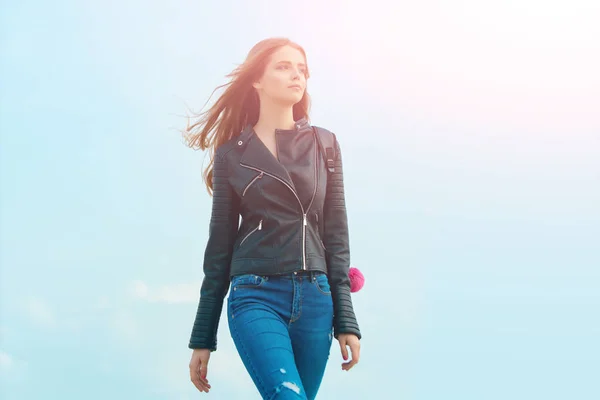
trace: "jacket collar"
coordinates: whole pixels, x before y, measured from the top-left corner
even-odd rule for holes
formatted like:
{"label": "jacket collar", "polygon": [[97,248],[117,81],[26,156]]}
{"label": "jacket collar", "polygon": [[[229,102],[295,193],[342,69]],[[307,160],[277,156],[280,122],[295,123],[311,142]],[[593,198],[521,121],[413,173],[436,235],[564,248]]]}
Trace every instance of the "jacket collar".
{"label": "jacket collar", "polygon": [[[240,160],[240,164],[246,165],[274,176],[288,184],[295,192],[296,190],[292,180],[286,168],[278,161],[255,133],[251,124],[248,124],[238,137],[238,146],[243,146],[243,152]],[[302,118],[296,122],[294,130],[301,131],[312,129],[306,118]],[[284,132],[282,129],[278,132]]]}

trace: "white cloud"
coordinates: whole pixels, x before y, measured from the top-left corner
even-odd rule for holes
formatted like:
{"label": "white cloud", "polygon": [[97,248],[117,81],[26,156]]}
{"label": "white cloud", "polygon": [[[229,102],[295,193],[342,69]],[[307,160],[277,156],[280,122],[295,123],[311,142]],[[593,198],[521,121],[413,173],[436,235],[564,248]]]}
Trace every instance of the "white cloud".
{"label": "white cloud", "polygon": [[158,287],[152,288],[142,281],[133,281],[130,292],[134,297],[151,302],[156,302],[174,304],[191,303],[195,303],[199,300],[200,283],[187,283],[167,285],[163,285]]}
{"label": "white cloud", "polygon": [[2,351],[0,351],[0,371],[5,371],[11,369],[14,363],[12,357],[8,354]]}
{"label": "white cloud", "polygon": [[0,376],[4,382],[9,383],[20,383],[25,382],[26,375],[27,363],[24,361],[14,357],[4,351],[0,350]]}
{"label": "white cloud", "polygon": [[132,293],[135,297],[142,298],[147,298],[148,294],[148,287],[144,282],[140,281],[134,281],[132,285],[132,290],[131,288]]}
{"label": "white cloud", "polygon": [[[188,362],[192,352],[181,339],[187,340],[191,320],[187,317],[180,322],[167,326],[156,323],[157,314],[153,314],[151,320],[147,319],[146,314],[137,314],[122,308],[113,318],[113,327],[120,339],[131,340],[134,345],[127,345],[127,350],[131,357],[146,357],[137,353],[145,350],[148,343],[153,343],[158,337],[169,345],[153,352],[152,362],[146,363],[141,372],[160,390],[168,390],[174,398],[192,398],[197,392],[189,378]],[[216,392],[226,393],[225,398],[245,398],[254,385],[245,368],[229,335],[229,328],[224,309],[219,328],[219,350],[211,356],[209,367],[209,379],[214,386]],[[147,303],[141,308],[147,308],[147,304],[196,304],[199,296],[201,282],[164,285],[152,285],[140,280],[130,282],[126,293],[133,299]],[[156,312],[164,313],[169,311],[162,309]]]}
{"label": "white cloud", "polygon": [[34,322],[42,326],[49,327],[54,327],[56,324],[56,320],[53,312],[48,304],[44,301],[37,298],[29,298],[27,305],[27,310],[29,315]]}

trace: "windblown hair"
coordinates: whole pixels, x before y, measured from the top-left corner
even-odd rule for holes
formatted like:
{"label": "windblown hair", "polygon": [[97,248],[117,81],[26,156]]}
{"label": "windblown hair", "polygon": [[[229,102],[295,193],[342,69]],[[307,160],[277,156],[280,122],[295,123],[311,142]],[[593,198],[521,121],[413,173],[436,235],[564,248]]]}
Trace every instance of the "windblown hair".
{"label": "windblown hair", "polygon": [[[259,42],[250,50],[245,61],[225,77],[230,78],[228,83],[218,86],[212,93],[219,89],[226,88],[222,94],[214,104],[206,111],[196,115],[197,121],[190,125],[189,121],[184,133],[186,144],[191,148],[204,150],[209,149],[210,161],[203,174],[203,179],[210,195],[212,195],[212,182],[214,155],[217,148],[239,134],[249,124],[255,125],[258,121],[260,106],[258,94],[252,84],[261,78],[273,52],[284,46],[289,45],[301,51],[306,60],[306,54],[302,47],[286,38],[269,38]],[[292,107],[294,120],[302,118],[309,118],[310,98],[306,91],[300,101]],[[307,68],[306,73],[307,79],[309,74]]]}

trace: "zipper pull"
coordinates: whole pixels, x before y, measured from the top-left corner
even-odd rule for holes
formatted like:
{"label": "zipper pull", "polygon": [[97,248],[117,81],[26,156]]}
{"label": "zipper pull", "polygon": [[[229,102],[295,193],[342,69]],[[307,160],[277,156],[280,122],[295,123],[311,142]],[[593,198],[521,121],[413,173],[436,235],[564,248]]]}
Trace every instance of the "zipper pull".
{"label": "zipper pull", "polygon": [[258,227],[258,230],[261,230],[262,228],[262,222],[264,221],[260,220]]}
{"label": "zipper pull", "polygon": [[307,226],[307,218],[306,214],[303,214],[303,225],[306,226]]}

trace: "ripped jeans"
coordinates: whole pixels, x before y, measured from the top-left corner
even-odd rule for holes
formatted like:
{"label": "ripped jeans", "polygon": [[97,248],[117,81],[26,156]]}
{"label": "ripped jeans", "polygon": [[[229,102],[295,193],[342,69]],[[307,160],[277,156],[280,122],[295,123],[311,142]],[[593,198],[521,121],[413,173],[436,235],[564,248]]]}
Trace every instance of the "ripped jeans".
{"label": "ripped jeans", "polygon": [[298,274],[261,276],[248,274],[233,277],[227,303],[227,310],[230,333],[241,358],[263,399],[280,400],[314,399],[321,383],[330,352],[333,333],[333,303],[327,276],[321,272],[298,272]]}

